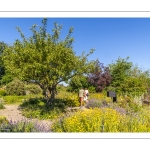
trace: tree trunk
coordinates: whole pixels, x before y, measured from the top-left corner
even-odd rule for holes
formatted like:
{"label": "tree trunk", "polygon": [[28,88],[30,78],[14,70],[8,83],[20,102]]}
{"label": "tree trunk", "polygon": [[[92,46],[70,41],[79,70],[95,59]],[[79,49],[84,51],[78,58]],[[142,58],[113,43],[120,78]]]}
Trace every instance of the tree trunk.
{"label": "tree trunk", "polygon": [[46,86],[42,84],[39,84],[40,88],[41,86],[43,96],[44,96],[47,102],[48,103],[49,103],[49,99],[50,99],[49,95],[50,95],[48,92],[48,90]]}
{"label": "tree trunk", "polygon": [[56,85],[55,85],[48,87],[44,85],[39,84],[41,85],[40,86],[43,91],[42,93],[45,98],[47,102],[48,107],[49,106],[52,105],[53,102],[55,98],[56,93],[57,93],[56,89]]}
{"label": "tree trunk", "polygon": [[49,94],[47,89],[45,89],[44,91],[43,89],[43,94],[47,102],[48,104],[49,102],[50,96],[49,95],[51,94]]}
{"label": "tree trunk", "polygon": [[56,91],[56,86],[51,86],[53,87],[49,87],[48,90],[50,94],[50,99],[49,97],[48,103],[49,105],[53,105],[52,104],[55,99]]}

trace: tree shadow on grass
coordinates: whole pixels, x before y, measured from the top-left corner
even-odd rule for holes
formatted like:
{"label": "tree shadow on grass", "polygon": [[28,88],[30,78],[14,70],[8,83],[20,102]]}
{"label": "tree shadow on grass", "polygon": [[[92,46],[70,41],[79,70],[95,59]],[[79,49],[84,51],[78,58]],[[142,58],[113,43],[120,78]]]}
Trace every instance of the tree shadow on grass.
{"label": "tree shadow on grass", "polygon": [[67,106],[65,105],[67,104],[65,100],[61,99],[55,99],[52,104],[53,105],[48,106],[45,99],[43,98],[30,98],[30,99],[25,101],[20,105],[20,109],[22,112],[22,114],[28,118],[32,118],[45,119],[54,119],[59,117],[64,114]]}

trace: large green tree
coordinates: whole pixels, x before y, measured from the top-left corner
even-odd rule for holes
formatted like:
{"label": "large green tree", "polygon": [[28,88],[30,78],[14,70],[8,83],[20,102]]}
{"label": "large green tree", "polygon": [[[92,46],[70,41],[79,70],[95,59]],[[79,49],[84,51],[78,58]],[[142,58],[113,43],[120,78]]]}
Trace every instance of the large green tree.
{"label": "large green tree", "polygon": [[128,91],[131,90],[129,91],[134,91],[136,93],[143,93],[147,91],[150,84],[148,83],[150,83],[149,80],[150,77],[149,70],[143,70],[143,68],[141,68],[137,65],[133,65],[129,71],[128,72],[128,76],[129,76],[126,80],[124,86],[127,87],[128,87]]}
{"label": "large green tree", "polygon": [[82,53],[82,56],[76,56],[72,46],[74,40],[71,36],[74,28],[70,28],[68,33],[64,40],[60,39],[60,34],[63,27],[54,22],[54,27],[52,30],[52,34],[47,33],[47,19],[42,19],[42,25],[38,28],[35,23],[31,28],[33,35],[27,39],[19,28],[17,28],[22,37],[22,41],[16,40],[13,45],[5,50],[3,54],[3,60],[6,68],[8,72],[24,81],[29,81],[31,80],[38,84],[43,90],[43,94],[47,100],[48,104],[51,104],[55,98],[56,91],[56,87],[59,83],[63,81],[67,81],[73,77],[77,75],[90,72],[93,67],[94,61],[89,62],[87,58],[89,54],[93,53],[94,50],[92,48],[88,54]]}
{"label": "large green tree", "polygon": [[2,41],[1,43],[0,41],[0,79],[4,76],[5,72],[5,68],[2,60],[2,55],[4,50],[6,49],[7,45],[7,44]]}
{"label": "large green tree", "polygon": [[139,66],[133,64],[133,63],[128,61],[129,59],[129,57],[125,58],[127,59],[118,58],[118,60],[116,62],[109,65],[110,66],[111,74],[113,78],[110,89],[113,87],[117,92],[133,94],[134,95],[138,94],[139,95],[146,92],[148,88],[149,84],[148,85],[149,77],[149,70],[144,71],[138,67]]}
{"label": "large green tree", "polygon": [[128,57],[125,59],[123,59],[119,57],[116,61],[116,62],[113,63],[109,65],[110,71],[112,78],[111,87],[115,88],[117,92],[121,91],[122,87],[121,89],[122,84],[124,84],[125,80],[129,75],[129,70],[130,70],[132,66],[132,62],[127,61],[129,60],[129,57]]}

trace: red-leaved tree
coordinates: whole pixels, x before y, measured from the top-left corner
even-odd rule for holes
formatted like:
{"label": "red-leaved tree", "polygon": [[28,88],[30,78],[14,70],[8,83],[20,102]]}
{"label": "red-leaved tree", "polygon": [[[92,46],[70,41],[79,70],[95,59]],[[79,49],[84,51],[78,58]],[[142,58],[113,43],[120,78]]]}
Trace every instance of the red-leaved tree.
{"label": "red-leaved tree", "polygon": [[94,72],[89,75],[88,79],[89,83],[95,87],[96,88],[96,92],[101,92],[105,87],[109,86],[112,80],[112,77],[111,77],[109,68],[104,66],[103,63],[100,63],[99,60],[97,60],[95,66]]}

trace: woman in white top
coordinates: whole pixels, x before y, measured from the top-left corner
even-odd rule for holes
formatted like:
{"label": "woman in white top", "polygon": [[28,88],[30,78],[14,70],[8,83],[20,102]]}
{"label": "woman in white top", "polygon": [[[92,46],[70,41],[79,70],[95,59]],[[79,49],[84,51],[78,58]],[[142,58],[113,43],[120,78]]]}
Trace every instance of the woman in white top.
{"label": "woman in white top", "polygon": [[85,92],[84,96],[84,100],[87,104],[88,100],[88,97],[89,93],[87,88],[85,88],[84,92]]}

